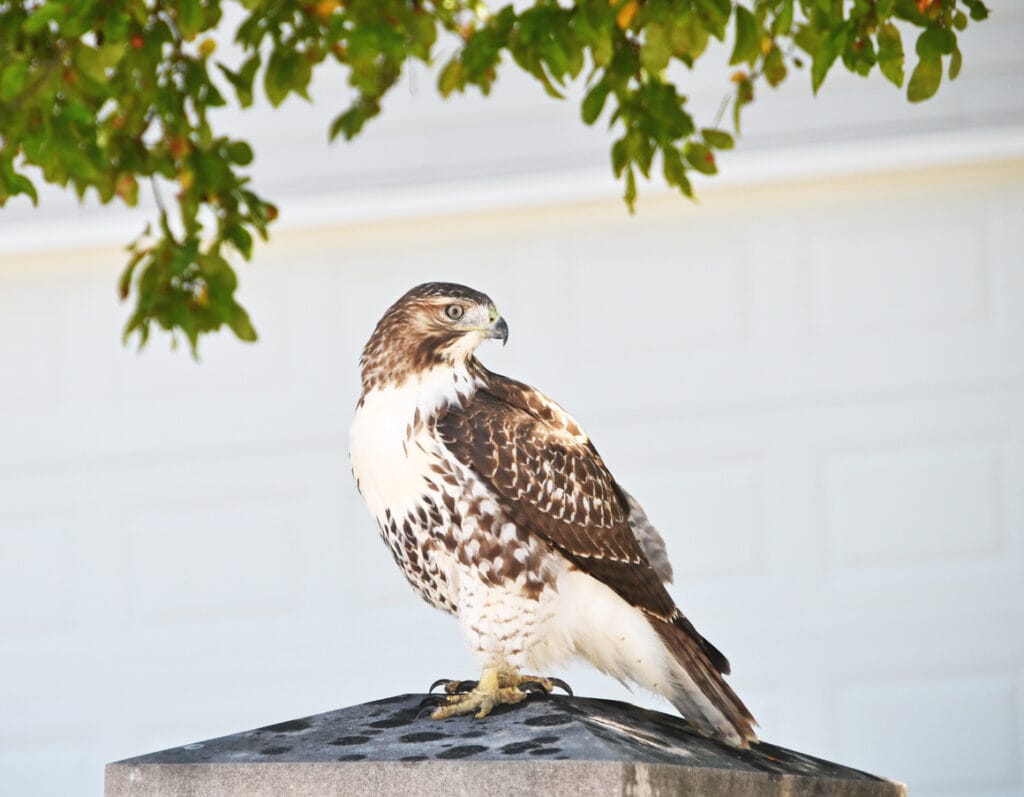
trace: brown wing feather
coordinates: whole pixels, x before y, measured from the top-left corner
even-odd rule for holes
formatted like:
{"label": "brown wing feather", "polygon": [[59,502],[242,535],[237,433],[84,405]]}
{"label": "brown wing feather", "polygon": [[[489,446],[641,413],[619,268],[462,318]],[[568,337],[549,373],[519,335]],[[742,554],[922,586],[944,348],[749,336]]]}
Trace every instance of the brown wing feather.
{"label": "brown wing feather", "polygon": [[674,603],[644,553],[629,524],[629,511],[619,490],[596,450],[571,418],[545,397],[520,383],[489,375],[489,383],[464,408],[453,408],[436,423],[445,444],[459,460],[470,467],[504,499],[504,506],[519,524],[544,538],[584,571],[609,586],[631,604],[664,621],[672,621],[677,612]]}

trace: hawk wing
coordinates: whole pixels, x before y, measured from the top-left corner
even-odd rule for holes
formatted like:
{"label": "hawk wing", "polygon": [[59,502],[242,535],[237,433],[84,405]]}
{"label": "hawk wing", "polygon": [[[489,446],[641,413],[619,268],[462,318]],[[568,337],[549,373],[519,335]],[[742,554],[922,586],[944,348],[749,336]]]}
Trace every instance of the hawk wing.
{"label": "hawk wing", "polygon": [[436,422],[439,435],[452,454],[491,486],[517,524],[545,539],[581,570],[595,578],[650,617],[675,626],[691,637],[719,673],[727,674],[730,666],[724,655],[702,637],[676,608],[662,582],[664,568],[654,569],[630,523],[631,507],[630,497],[618,486],[594,447],[577,423],[560,407],[529,386],[488,372],[485,386],[463,407],[454,406]]}
{"label": "hawk wing", "polygon": [[673,583],[673,569],[668,557],[665,541],[658,531],[650,521],[642,507],[636,499],[619,486],[621,492],[626,501],[629,511],[629,523],[648,560],[660,579],[665,583]]}

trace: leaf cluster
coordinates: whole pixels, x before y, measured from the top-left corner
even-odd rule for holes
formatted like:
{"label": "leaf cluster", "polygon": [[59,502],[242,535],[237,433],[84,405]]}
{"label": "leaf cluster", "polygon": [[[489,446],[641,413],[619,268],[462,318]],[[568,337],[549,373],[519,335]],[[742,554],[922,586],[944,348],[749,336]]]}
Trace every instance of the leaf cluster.
{"label": "leaf cluster", "polygon": [[[962,66],[957,34],[988,13],[982,0],[543,0],[497,7],[473,0],[0,0],[0,205],[19,193],[37,201],[34,179],[72,188],[82,198],[91,188],[100,201],[137,204],[141,185],[149,184],[157,197],[159,219],[129,247],[130,260],[120,280],[120,296],[136,298],[125,332],[145,342],[153,325],[185,336],[194,351],[200,335],[227,325],[244,341],[257,337],[248,316],[236,299],[237,279],[230,259],[251,257],[255,237],[264,238],[277,209],[250,189],[245,170],[254,157],[248,143],[215,132],[209,113],[232,100],[248,108],[260,92],[276,107],[292,95],[308,100],[314,71],[326,64],[345,70],[356,97],[332,121],[328,136],[352,139],[375,115],[411,60],[433,65],[439,51],[453,52],[438,70],[438,89],[443,96],[473,88],[488,95],[507,60],[532,75],[549,95],[560,98],[571,81],[586,80],[580,115],[589,126],[604,116],[614,133],[610,160],[632,210],[639,176],[650,179],[657,163],[667,184],[692,197],[691,175],[717,172],[716,153],[733,147],[733,136],[716,120],[700,126],[689,111],[681,81],[716,40],[732,48],[730,90],[734,131],[760,80],[774,88],[809,58],[812,89],[817,91],[836,62],[855,74],[868,75],[875,66],[898,87],[905,83],[903,35],[915,35],[916,64],[907,84],[907,98],[917,102],[936,93],[945,70],[953,80]],[[226,5],[241,5],[242,19],[233,35],[243,54],[236,64],[217,59],[214,36]]]}

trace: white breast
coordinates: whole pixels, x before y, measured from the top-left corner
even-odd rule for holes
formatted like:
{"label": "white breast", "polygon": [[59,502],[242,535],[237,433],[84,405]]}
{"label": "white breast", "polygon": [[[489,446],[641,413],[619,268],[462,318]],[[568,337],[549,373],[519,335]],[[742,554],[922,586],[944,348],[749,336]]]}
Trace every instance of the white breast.
{"label": "white breast", "polygon": [[386,510],[390,510],[392,517],[403,517],[427,490],[426,478],[431,474],[431,467],[443,454],[424,422],[445,406],[461,402],[476,386],[464,370],[447,367],[434,369],[408,379],[400,385],[371,390],[366,394],[354,417],[350,432],[350,457],[354,476],[371,513],[378,519],[383,518]]}

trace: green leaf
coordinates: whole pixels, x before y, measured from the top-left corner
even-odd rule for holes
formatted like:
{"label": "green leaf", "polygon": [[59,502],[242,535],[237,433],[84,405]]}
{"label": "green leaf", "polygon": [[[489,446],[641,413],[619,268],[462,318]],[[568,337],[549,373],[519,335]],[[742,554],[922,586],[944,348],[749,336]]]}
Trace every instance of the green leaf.
{"label": "green leaf", "polygon": [[662,148],[663,171],[666,182],[670,185],[677,185],[681,178],[686,179],[686,169],[679,152],[677,148],[668,144]]}
{"label": "green leaf", "polygon": [[878,64],[883,75],[891,82],[898,87],[902,86],[904,79],[904,51],[899,30],[891,23],[886,23],[880,27],[877,35],[878,55]]}
{"label": "green leaf", "polygon": [[311,77],[311,68],[303,53],[278,46],[269,59],[264,77],[264,88],[268,98],[275,107],[280,105],[291,91],[307,98],[306,88]]}
{"label": "green leaf", "polygon": [[98,59],[101,66],[105,68],[115,67],[124,56],[126,49],[126,44],[122,42],[108,43],[98,49]]}
{"label": "green leaf", "polygon": [[797,29],[793,36],[794,43],[808,54],[813,57],[820,46],[822,38],[821,34],[808,24],[797,25]]}
{"label": "green leaf", "polygon": [[133,274],[140,261],[146,256],[150,254],[150,249],[143,249],[134,252],[128,263],[120,276],[118,283],[118,295],[123,302],[129,295]]}
{"label": "green leaf", "polygon": [[877,56],[872,39],[868,37],[857,38],[849,43],[842,55],[844,65],[852,72],[866,77],[877,62]]}
{"label": "green leaf", "polygon": [[919,61],[912,74],[908,85],[907,96],[910,102],[919,102],[927,99],[934,95],[938,89],[942,79],[942,64],[940,58]]}
{"label": "green leaf", "polygon": [[695,5],[700,11],[704,23],[710,33],[720,40],[724,40],[727,23],[732,10],[732,0],[695,0]]}
{"label": "green leaf", "polygon": [[183,36],[188,39],[194,37],[202,28],[202,9],[200,0],[178,0],[177,7],[177,25]]}
{"label": "green leaf", "polygon": [[455,90],[462,90],[466,82],[466,72],[463,63],[457,58],[452,58],[440,73],[438,80],[438,89],[442,96],[448,98]]}
{"label": "green leaf", "polygon": [[257,341],[258,337],[247,312],[241,306],[236,303],[228,320],[229,326],[239,339],[249,342]]}
{"label": "green leaf", "polygon": [[845,47],[847,35],[847,27],[843,25],[835,30],[821,41],[813,57],[811,70],[812,84],[812,90],[816,94],[836,59]]}
{"label": "green leaf", "polygon": [[25,194],[30,197],[34,205],[38,205],[38,196],[32,182],[25,176],[15,171],[10,159],[0,159],[0,205],[3,205],[5,197],[21,194]]}
{"label": "green leaf", "polygon": [[5,100],[10,100],[17,96],[25,86],[29,72],[29,67],[24,61],[14,61],[6,66],[0,74],[0,99]]}
{"label": "green leaf", "polygon": [[982,0],[964,0],[965,3],[969,8],[971,18],[976,21],[981,21],[987,18],[990,12]]}
{"label": "green leaf", "polygon": [[225,237],[239,252],[247,260],[251,258],[253,243],[253,239],[250,233],[240,224],[235,224],[226,228],[225,233]]}
{"label": "green leaf", "polygon": [[782,83],[787,74],[787,67],[784,61],[781,49],[775,43],[764,60],[763,72],[770,86],[775,87]]}
{"label": "green leaf", "polygon": [[955,80],[958,76],[962,67],[962,54],[959,48],[956,48],[952,54],[949,66],[949,80]]}
{"label": "green leaf", "polygon": [[636,180],[633,168],[626,169],[624,199],[631,213],[635,212],[635,203],[637,195]]}
{"label": "green leaf", "polygon": [[674,55],[691,66],[702,54],[706,49],[709,39],[709,32],[696,13],[690,12],[676,19],[669,33],[669,42]]}
{"label": "green leaf", "polygon": [[128,30],[131,20],[131,16],[126,12],[120,11],[113,11],[107,18],[104,23],[103,30],[104,38],[109,42],[115,42],[124,44],[128,37]]}
{"label": "green leaf", "polygon": [[733,149],[735,144],[733,137],[727,132],[722,130],[711,128],[704,128],[700,130],[702,138],[711,147],[718,150],[729,150]]}
{"label": "green leaf", "polygon": [[647,135],[637,127],[627,133],[624,140],[627,156],[627,160],[634,163],[638,166],[645,177],[649,177],[649,170],[654,154],[654,150]]}
{"label": "green leaf", "polygon": [[677,148],[673,146],[667,146],[662,148],[663,166],[663,171],[666,182],[669,186],[676,186],[686,197],[693,198],[693,189],[687,175],[685,166]]}
{"label": "green leaf", "polygon": [[614,53],[614,41],[610,30],[602,29],[594,41],[591,46],[591,54],[594,64],[599,67],[603,67],[610,63]]}
{"label": "green leaf", "polygon": [[29,196],[34,206],[38,206],[39,201],[37,192],[35,187],[31,180],[23,175],[15,173],[12,183],[13,193],[20,193]]}
{"label": "green leaf", "polygon": [[582,103],[582,116],[583,120],[586,124],[591,125],[598,119],[604,106],[610,90],[609,86],[605,80],[602,80],[597,82],[585,96]]}
{"label": "green leaf", "polygon": [[684,156],[687,162],[696,170],[704,174],[713,174],[717,173],[717,165],[715,161],[714,155],[710,148],[706,145],[691,141],[686,143],[684,147]]}
{"label": "green leaf", "polygon": [[358,134],[368,120],[379,112],[379,106],[365,99],[360,99],[351,107],[339,115],[332,121],[329,131],[329,140],[333,141],[339,134],[343,134],[346,140],[350,140]]}
{"label": "green leaf", "polygon": [[916,52],[921,60],[934,60],[943,55],[949,55],[956,49],[957,43],[955,34],[951,31],[938,27],[930,27],[921,33],[916,42]]}
{"label": "green leaf", "polygon": [[650,73],[659,74],[667,67],[672,54],[669,41],[669,37],[665,27],[657,23],[651,23],[646,27],[644,41],[640,49],[640,60],[643,67]]}
{"label": "green leaf", "polygon": [[249,144],[243,141],[233,141],[227,147],[227,156],[230,161],[241,166],[245,166],[252,162],[253,158],[253,153]]}
{"label": "green leaf", "polygon": [[791,31],[794,13],[794,0],[783,0],[783,3],[774,20],[771,27],[772,33],[777,36],[782,35],[787,35]]}
{"label": "green leaf", "polygon": [[615,140],[611,149],[611,154],[613,171],[616,178],[620,177],[627,164],[629,159],[625,137]]}
{"label": "green leaf", "polygon": [[637,118],[639,127],[649,136],[661,143],[675,142],[691,134],[694,129],[692,117],[683,109],[687,99],[676,92],[674,85],[652,79],[643,85],[636,96],[644,113]]}
{"label": "green leaf", "polygon": [[551,81],[550,77],[544,67],[539,64],[533,69],[529,70],[541,83],[544,90],[552,98],[561,100],[565,99],[565,95],[560,92]]}
{"label": "green leaf", "polygon": [[93,81],[101,84],[105,83],[107,78],[105,68],[99,51],[86,45],[79,45],[74,52],[74,61],[79,71]]}
{"label": "green leaf", "polygon": [[62,109],[62,116],[67,119],[84,126],[91,126],[95,121],[93,110],[80,100],[74,99],[67,102]]}
{"label": "green leaf", "polygon": [[218,304],[224,299],[228,299],[228,306],[234,302],[229,296],[237,286],[237,276],[226,259],[220,253],[218,248],[197,256],[197,262],[210,289],[211,299]]}
{"label": "green leaf", "polygon": [[728,64],[733,65],[744,63],[752,64],[760,53],[760,42],[761,38],[758,24],[753,14],[742,5],[737,5],[735,10],[736,32],[736,41]]}
{"label": "green leaf", "polygon": [[222,63],[217,63],[218,68],[235,89],[239,103],[242,108],[247,108],[251,106],[253,101],[252,87],[256,73],[262,61],[258,53],[251,56],[237,73],[231,70]]}
{"label": "green leaf", "polygon": [[35,9],[22,25],[22,31],[29,35],[35,35],[42,31],[52,21],[58,20],[66,15],[66,2],[62,0],[52,0]]}

